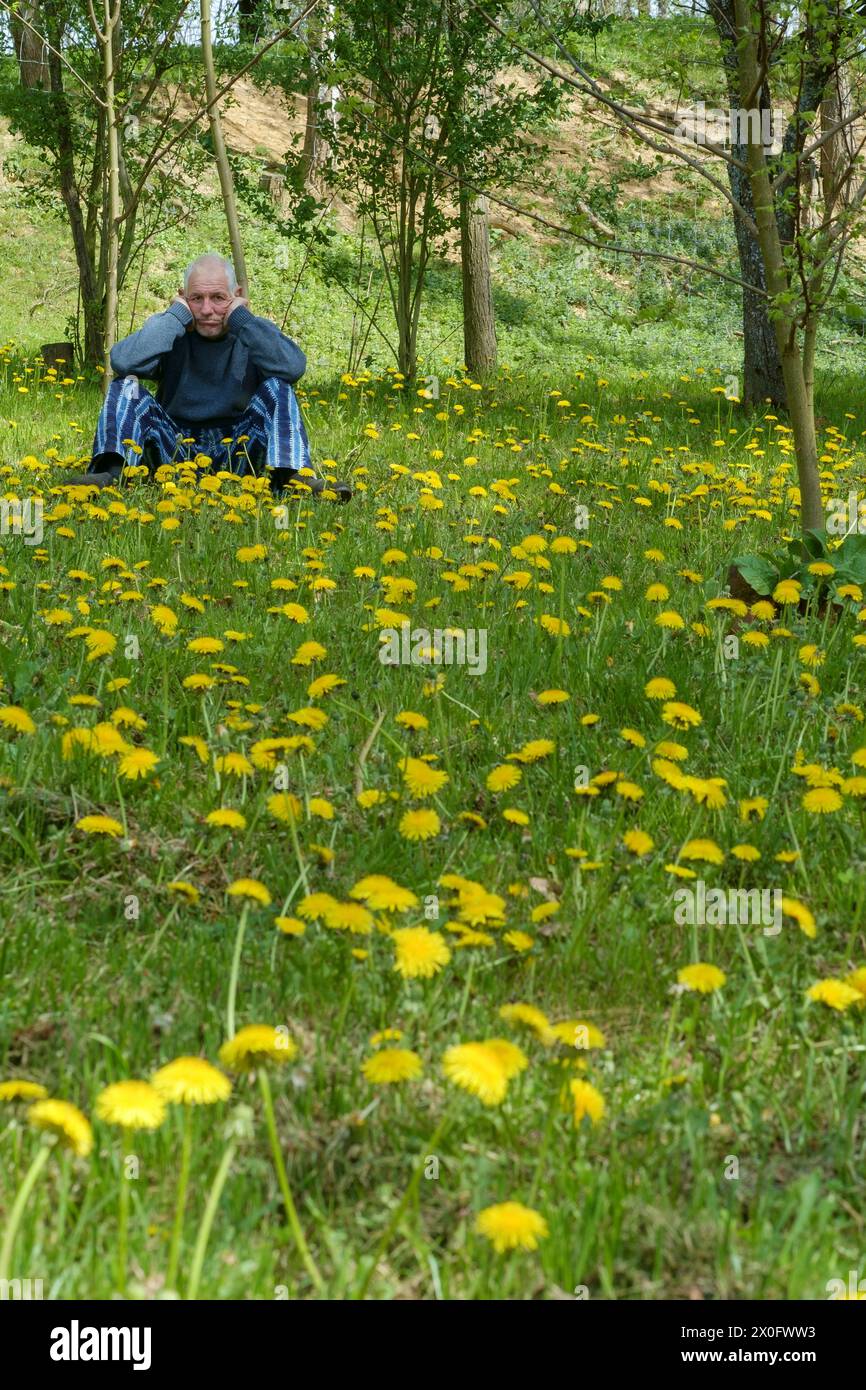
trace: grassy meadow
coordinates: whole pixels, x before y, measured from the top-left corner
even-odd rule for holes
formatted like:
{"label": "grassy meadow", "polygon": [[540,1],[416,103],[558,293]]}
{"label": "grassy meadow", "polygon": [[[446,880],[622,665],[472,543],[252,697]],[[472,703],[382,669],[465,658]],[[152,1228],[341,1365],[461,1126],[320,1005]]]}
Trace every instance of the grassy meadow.
{"label": "grassy meadow", "polygon": [[[13,1272],[44,1278],[51,1297],[109,1296],[117,1284],[119,1225],[127,1224],[128,1294],[165,1293],[185,1126],[190,1126],[189,1186],[173,1287],[186,1292],[202,1215],[229,1144],[232,1152],[199,1272],[199,1297],[622,1297],[823,1297],[825,1282],[856,1266],[861,1247],[863,1008],[811,1001],[806,990],[864,965],[861,812],[860,600],[848,596],[839,621],[778,603],[756,620],[716,606],[728,557],[793,525],[791,448],[772,419],[745,427],[706,374],[666,392],[641,381],[615,392],[591,366],[534,395],[508,378],[483,391],[459,372],[428,402],[387,374],[353,378],[307,401],[318,445],[359,488],[350,507],[296,502],[282,512],[251,483],[179,466],[152,484],[67,501],[55,479],[78,455],[63,427],[97,408],[95,389],[27,376],[37,437],[4,472],[6,495],[45,498],[43,545],[7,535],[3,548],[3,1048],[6,1080],[35,1082],[92,1118],[95,1143],[86,1158],[58,1145],[20,1215]],[[282,1030],[269,1070],[277,1136],[315,1279],[298,1250],[273,1164],[260,1076],[230,1069],[232,1098],[198,1106],[169,1105],[156,1129],[130,1129],[93,1117],[96,1098],[113,1082],[147,1078],[176,1056],[201,1056],[217,1064],[232,1023]],[[711,886],[781,889],[784,927],[676,925],[674,892],[697,878]],[[381,663],[380,632],[406,621],[416,628],[486,631],[486,667]],[[7,1211],[40,1145],[20,1098],[4,1106],[2,1183]],[[542,1216],[545,1235],[514,1229],[536,1249],[498,1250],[475,1226],[480,1212],[512,1200]],[[843,418],[827,431],[827,489],[863,485],[858,422]],[[503,1038],[507,1088],[455,1062],[449,1048]],[[808,787],[842,785],[839,810],[818,815],[802,805]],[[706,992],[678,984],[678,972],[696,963],[718,967],[697,977]],[[6,407],[19,391],[8,363]]]}
{"label": "grassy meadow", "polygon": [[[75,308],[62,284],[37,308],[40,267],[15,232],[26,206],[14,186],[0,193],[0,222],[13,270],[0,324],[0,471],[7,510],[0,557],[0,1278],[43,1279],[46,1298],[357,1299],[826,1299],[828,1281],[863,1268],[866,939],[864,601],[856,585],[835,583],[837,608],[800,605],[787,593],[749,608],[725,597],[730,558],[792,537],[798,522],[791,432],[770,410],[749,415],[724,393],[741,355],[736,294],[654,266],[496,237],[496,297],[502,367],[494,384],[475,383],[460,366],[459,276],[453,263],[435,262],[420,343],[431,387],[399,379],[378,340],[352,374],[344,369],[352,312],[319,267],[301,275],[287,326],[311,358],[298,390],[318,465],[356,486],[353,502],[274,502],[261,483],[178,463],[147,483],[137,474],[98,496],[57,486],[69,468],[85,468],[101,396],[96,377],[46,373],[36,354]],[[865,491],[862,343],[831,313],[819,361],[823,485],[828,499]],[[733,239],[683,185],[681,203],[620,198],[624,235],[638,215],[647,234],[724,263]],[[185,261],[223,238],[218,205],[205,199],[196,229],[166,228],[149,252],[132,319],[167,305]],[[778,892],[778,924],[682,921],[682,889]],[[246,219],[255,311],[281,317],[302,256],[277,269],[273,234]],[[72,264],[57,220],[30,206],[52,274]],[[42,536],[24,536],[7,522],[17,500],[42,501]],[[418,661],[382,664],[383,639],[407,623]],[[475,662],[444,664],[430,658],[463,633]],[[351,267],[351,236],[329,254]]]}

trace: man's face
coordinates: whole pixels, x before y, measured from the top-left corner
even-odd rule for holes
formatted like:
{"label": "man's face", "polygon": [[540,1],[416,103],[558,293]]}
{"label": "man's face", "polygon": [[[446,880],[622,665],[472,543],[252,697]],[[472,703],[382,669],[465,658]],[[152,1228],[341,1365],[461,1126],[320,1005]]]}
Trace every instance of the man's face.
{"label": "man's face", "polygon": [[228,288],[228,280],[224,271],[207,267],[195,271],[191,274],[186,292],[186,300],[193,315],[195,331],[207,338],[219,338],[225,331],[225,315],[232,298]]}

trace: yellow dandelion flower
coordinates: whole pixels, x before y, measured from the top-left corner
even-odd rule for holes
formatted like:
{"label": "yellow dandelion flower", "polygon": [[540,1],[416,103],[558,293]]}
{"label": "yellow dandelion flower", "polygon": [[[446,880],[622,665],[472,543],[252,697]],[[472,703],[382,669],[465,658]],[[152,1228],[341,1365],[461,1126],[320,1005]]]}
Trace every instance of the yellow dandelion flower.
{"label": "yellow dandelion flower", "polygon": [[356,797],[357,804],[364,810],[370,809],[387,801],[388,797],[387,793],[379,789],[366,789],[358,794]]}
{"label": "yellow dandelion flower", "polygon": [[680,630],[685,627],[685,623],[681,615],[674,610],[664,610],[655,617],[654,624],[660,627],[670,630]]}
{"label": "yellow dandelion flower", "polygon": [[519,768],[505,764],[501,764],[491,770],[486,779],[486,788],[492,792],[497,793],[511,789],[521,781],[523,773]]}
{"label": "yellow dandelion flower", "polygon": [[556,705],[564,703],[570,699],[570,695],[566,691],[559,689],[550,689],[539,692],[536,697],[538,705],[545,706]]}
{"label": "yellow dandelion flower", "polygon": [[306,624],[309,620],[309,615],[307,609],[300,604],[293,602],[288,602],[277,610],[277,611],[297,624]]}
{"label": "yellow dandelion flower", "polygon": [[742,862],[758,862],[761,858],[761,853],[755,846],[748,844],[737,844],[732,847],[730,851],[732,856]]}
{"label": "yellow dandelion flower", "polygon": [[372,913],[364,906],[357,902],[340,902],[332,899],[321,909],[321,917],[327,927],[336,930],[347,930],[352,934],[369,934],[373,931],[374,919]]}
{"label": "yellow dandelion flower", "polygon": [[547,757],[555,751],[556,743],[549,739],[536,739],[528,742],[515,752],[507,755],[508,761],[517,761],[525,764],[532,764]]}
{"label": "yellow dandelion flower", "polygon": [[309,699],[315,700],[335,689],[347,683],[345,679],[335,674],[328,673],[321,676],[311,682],[307,689]]}
{"label": "yellow dandelion flower", "polygon": [[150,611],[150,619],[164,636],[172,636],[176,632],[178,624],[178,615],[166,605],[155,605]]}
{"label": "yellow dandelion flower", "polygon": [[787,579],[779,582],[774,589],[772,597],[775,602],[782,605],[797,603],[800,597],[802,587],[798,582],[791,579]]}
{"label": "yellow dandelion flower", "polygon": [[250,878],[242,878],[231,883],[226,890],[226,895],[256,902],[263,906],[269,906],[273,900],[266,886],[258,880]]}
{"label": "yellow dandelion flower", "polygon": [[650,699],[657,700],[671,700],[676,694],[676,687],[674,682],[664,677],[657,677],[649,680],[644,687],[645,696]]}
{"label": "yellow dandelion flower", "polygon": [[396,955],[393,968],[404,978],[430,978],[451,960],[451,952],[443,936],[424,927],[396,929],[392,934]]}
{"label": "yellow dandelion flower", "polygon": [[403,838],[414,842],[427,840],[436,836],[441,829],[441,819],[433,809],[417,809],[407,811],[401,818],[398,828],[399,833]]}
{"label": "yellow dandelion flower", "polygon": [[706,839],[695,839],[685,843],[680,852],[680,859],[691,861],[698,861],[713,864],[722,864],[725,857],[724,853],[714,841]]}
{"label": "yellow dandelion flower", "polygon": [[224,651],[224,644],[222,640],[214,637],[205,636],[192,639],[187,643],[187,650],[196,654],[216,654]]}
{"label": "yellow dandelion flower", "polygon": [[417,712],[408,710],[404,710],[399,712],[395,717],[395,722],[402,727],[416,731],[421,731],[426,730],[429,726],[429,722],[426,716]]}
{"label": "yellow dandelion flower", "polygon": [[578,1050],[586,1050],[594,1048],[602,1048],[606,1046],[606,1038],[602,1031],[596,1026],[584,1020],[578,1019],[565,1019],[551,1025],[550,1032],[553,1039]]}
{"label": "yellow dandelion flower", "polygon": [[303,806],[298,797],[287,791],[272,794],[268,799],[267,804],[268,812],[276,819],[284,823],[297,822],[303,813]]}
{"label": "yellow dandelion flower", "polygon": [[18,1100],[32,1102],[47,1098],[48,1094],[47,1088],[41,1084],[21,1079],[0,1082],[0,1103],[6,1103]]}
{"label": "yellow dandelion flower", "polygon": [[277,927],[282,933],[293,936],[299,936],[304,934],[306,930],[306,923],[295,917],[278,916],[274,920]]}
{"label": "yellow dandelion flower", "polygon": [[864,1005],[864,995],[857,989],[844,981],[830,977],[817,982],[810,987],[807,992],[808,997],[813,1001],[823,1003],[836,1011],[843,1012],[853,1005]]}
{"label": "yellow dandelion flower", "polygon": [[647,833],[636,828],[625,832],[622,838],[622,843],[628,851],[638,857],[645,855],[654,848],[654,841]]}
{"label": "yellow dandelion flower", "polygon": [[600,1091],[589,1082],[577,1078],[570,1081],[569,1086],[573,1108],[573,1119],[575,1127],[579,1127],[584,1117],[588,1117],[593,1125],[599,1124],[604,1117],[605,1109],[605,1101]]}
{"label": "yellow dandelion flower", "polygon": [[36,730],[36,725],[29,713],[20,706],[11,705],[0,707],[0,726],[13,732],[26,735],[33,735]]}
{"label": "yellow dandelion flower", "polygon": [[473,1042],[454,1046],[446,1051],[443,1058],[443,1069],[447,1078],[454,1084],[478,1098],[484,1105],[493,1106],[501,1103],[507,1091],[508,1079],[499,1057],[482,1042]]}
{"label": "yellow dandelion flower", "polygon": [[[783,895],[780,904],[782,914],[794,920],[806,936],[810,939],[815,939],[817,932],[815,919],[810,909],[804,904],[795,899]],[[785,862],[793,862],[793,857],[786,856]],[[776,859],[781,859],[782,855],[778,855]]]}
{"label": "yellow dandelion flower", "polygon": [[128,780],[145,779],[153,772],[160,760],[157,754],[147,748],[134,748],[120,758],[118,765],[118,774]]}
{"label": "yellow dandelion flower", "polygon": [[246,1072],[267,1061],[286,1063],[297,1055],[297,1046],[285,1027],[254,1024],[242,1028],[220,1048],[219,1059],[231,1071]]}
{"label": "yellow dandelion flower", "polygon": [[419,899],[412,891],[401,886],[385,875],[374,874],[366,876],[357,882],[349,892],[349,896],[364,901],[372,911],[403,912],[419,907]]}
{"label": "yellow dandelion flower", "polygon": [[406,757],[400,764],[400,771],[411,794],[421,799],[435,795],[449,780],[448,772],[434,768],[422,760],[412,757]]}
{"label": "yellow dandelion flower", "polygon": [[200,892],[195,886],[185,881],[179,880],[168,882],[167,891],[174,893],[195,905],[200,900]]}
{"label": "yellow dandelion flower", "polygon": [[222,807],[208,813],[205,819],[206,823],[220,827],[240,830],[245,829],[247,824],[246,817],[240,812],[230,808]]}
{"label": "yellow dandelion flower", "polygon": [[678,971],[677,979],[679,984],[688,990],[703,993],[711,993],[721,988],[725,983],[727,978],[723,971],[713,965],[699,962],[684,967]]}
{"label": "yellow dandelion flower", "polygon": [[845,983],[856,989],[862,995],[866,998],[866,967],[860,967],[846,977]]}
{"label": "yellow dandelion flower", "polygon": [[402,1030],[394,1028],[388,1028],[375,1032],[369,1039],[370,1046],[377,1047],[382,1043],[388,1041],[401,1041],[404,1035]]}
{"label": "yellow dandelion flower", "polygon": [[299,917],[308,920],[319,920],[323,918],[325,911],[336,906],[338,901],[331,895],[325,892],[319,892],[306,895],[298,905],[296,910]]}
{"label": "yellow dandelion flower", "polygon": [[165,1103],[158,1091],[146,1081],[128,1080],[110,1085],[102,1090],[96,1098],[94,1113],[106,1123],[115,1124],[129,1130],[156,1129],[161,1125],[165,1116]]}
{"label": "yellow dandelion flower", "polygon": [[323,728],[329,721],[328,715],[318,707],[310,706],[292,712],[285,717],[291,721],[303,727],[307,727],[317,731]]}
{"label": "yellow dandelion flower", "polygon": [[538,1248],[538,1242],[549,1235],[547,1223],[540,1213],[514,1200],[486,1207],[476,1218],[475,1232],[489,1240],[498,1255],[517,1249],[532,1251]]}
{"label": "yellow dandelion flower", "polygon": [[176,1059],[157,1070],[150,1080],[154,1088],[167,1103],[192,1105],[211,1104],[228,1099],[233,1086],[226,1076],[206,1060],[193,1056],[185,1056]]}
{"label": "yellow dandelion flower", "polygon": [[93,1149],[93,1135],[91,1126],[85,1115],[74,1105],[66,1101],[53,1099],[38,1100],[27,1112],[28,1123],[36,1128],[52,1133],[67,1147],[80,1157],[87,1157]]}
{"label": "yellow dandelion flower", "polygon": [[504,1021],[524,1026],[532,1030],[539,1039],[546,1046],[550,1046],[555,1040],[548,1017],[543,1011],[531,1005],[523,1003],[516,1003],[502,1005],[499,1010],[499,1015]]}
{"label": "yellow dandelion flower", "polygon": [[801,804],[804,810],[814,814],[828,814],[839,810],[843,804],[843,799],[837,791],[830,787],[815,787],[804,794]]}
{"label": "yellow dandelion flower", "polygon": [[663,705],[662,718],[664,722],[674,727],[685,730],[699,725],[702,721],[700,713],[685,703],[670,700]]}
{"label": "yellow dandelion flower", "polygon": [[483,1045],[497,1058],[508,1081],[528,1068],[529,1060],[525,1053],[515,1044],[506,1039],[495,1038],[485,1040]]}
{"label": "yellow dandelion flower", "polygon": [[180,744],[193,748],[202,764],[208,764],[210,757],[208,746],[205,740],[199,736],[191,735],[180,736],[179,741]]}
{"label": "yellow dandelion flower", "polygon": [[373,1084],[395,1084],[418,1078],[423,1073],[423,1064],[420,1056],[410,1049],[390,1048],[378,1051],[363,1063],[362,1072],[366,1079]]}
{"label": "yellow dandelion flower", "polygon": [[571,629],[568,623],[563,619],[545,613],[541,615],[538,621],[543,630],[553,637],[567,637],[571,635]]}
{"label": "yellow dandelion flower", "polygon": [[90,630],[84,641],[88,651],[87,661],[91,662],[111,654],[116,648],[117,640],[112,633],[102,629]]}
{"label": "yellow dandelion flower", "polygon": [[218,773],[238,777],[255,776],[255,768],[249,759],[242,753],[234,751],[226,754],[216,756],[214,760],[215,769]]}
{"label": "yellow dandelion flower", "polygon": [[75,822],[75,828],[89,834],[104,834],[115,838],[124,835],[123,825],[115,819],[105,815],[96,814],[83,817]]}

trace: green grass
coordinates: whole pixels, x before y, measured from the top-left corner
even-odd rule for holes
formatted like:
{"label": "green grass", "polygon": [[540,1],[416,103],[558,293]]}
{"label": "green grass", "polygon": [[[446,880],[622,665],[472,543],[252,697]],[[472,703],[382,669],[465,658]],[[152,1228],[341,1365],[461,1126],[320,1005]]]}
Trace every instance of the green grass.
{"label": "green grass", "polygon": [[[595,362],[581,379],[554,377],[573,405],[558,409],[542,377],[516,377],[476,393],[460,378],[430,407],[382,379],[327,389],[309,409],[316,450],[367,485],[348,508],[305,508],[280,532],[266,504],[247,513],[203,505],[166,532],[153,490],[137,485],[113,513],[78,503],[48,522],[43,556],[9,536],[3,544],[4,701],[30,710],[38,733],[5,739],[1,1046],[7,1076],[35,1079],[91,1114],[99,1089],[189,1052],[215,1059],[222,1041],[238,910],[224,890],[238,876],[262,879],[274,905],[250,911],[239,972],[238,1021],[286,1024],[300,1052],[274,1079],[278,1129],[303,1227],[331,1296],[358,1295],[377,1244],[421,1159],[439,1159],[439,1178],[421,1179],[368,1286],[371,1297],[546,1297],[584,1285],[592,1297],[824,1297],[825,1281],[857,1266],[861,1252],[863,1012],[838,1015],[804,998],[809,984],[864,963],[862,822],[855,797],[826,818],[806,814],[793,753],[849,773],[861,720],[834,707],[862,701],[856,605],[838,624],[784,614],[790,635],[726,661],[721,646],[731,618],[706,611],[732,553],[764,544],[794,520],[772,443],[759,461],[742,450],[754,431],[709,390],[714,377],[598,381]],[[46,1279],[51,1298],[109,1295],[117,1235],[118,1132],[98,1121],[92,1160],[52,1159],[24,1214],[12,1272]],[[229,1110],[249,1105],[256,1117],[228,1172],[198,1291],[204,1297],[313,1296],[285,1222],[256,1089],[240,1077]],[[384,872],[423,899],[439,894],[438,920],[419,909],[400,920],[440,930],[453,948],[450,963],[431,980],[402,981],[387,936],[354,937],[312,923],[299,939],[275,931],[273,916],[295,909],[308,885],[341,898],[367,872]],[[675,925],[673,864],[687,839],[710,837],[727,853],[723,866],[692,864],[709,885],[780,888],[817,917],[814,941],[786,917],[782,933]],[[179,737],[200,734],[217,755],[295,729],[285,716],[315,702],[330,716],[311,753],[288,755],[292,792],[330,800],[334,819],[303,821],[298,844],[268,813],[269,775],[218,782]],[[377,658],[383,573],[414,579],[413,624],[488,629],[487,674],[450,667],[440,696],[424,695],[430,669],[381,666]],[[130,1290],[157,1295],[166,1271],[180,1126],[173,1113],[159,1132],[132,1136],[139,1176],[130,1183]],[[32,377],[29,398],[5,391],[0,416],[18,419],[15,448],[40,462],[6,470],[10,493],[42,488],[87,446],[64,423],[91,420],[99,399],[85,382],[62,404]],[[587,1054],[587,1075],[607,1101],[603,1123],[577,1130],[559,1102],[562,1057],[498,1018],[499,1006],[514,999],[603,1028],[607,1046]],[[440,1057],[455,1042],[498,1036],[520,1042],[531,1061],[500,1107],[485,1107],[444,1080]],[[92,726],[122,703],[148,722],[126,736],[161,755],[152,780],[120,783],[114,758],[61,755],[64,722]],[[505,898],[507,922],[535,939],[525,957],[502,941],[458,949],[442,873],[459,873]],[[410,845],[396,829],[407,802],[398,766],[401,750],[433,755],[450,779],[435,800],[444,828],[432,842]],[[539,1209],[551,1228],[537,1253],[496,1257],[472,1230],[478,1210],[511,1197]],[[210,1183],[224,1149],[225,1106],[198,1113],[180,1286]],[[422,1081],[375,1089],[359,1073],[374,1030],[397,1026],[425,1062]],[[665,736],[688,747],[687,772],[726,779],[724,808],[710,812],[651,771],[652,748]],[[6,1208],[39,1142],[10,1108],[1,1137]],[[557,744],[509,794],[487,792],[486,774],[531,738]],[[687,734],[668,728],[642,688],[653,675],[667,675],[703,722]],[[39,616],[55,606],[118,637],[111,656],[88,663],[83,643]],[[574,795],[575,768],[616,771],[646,792],[636,808],[608,788],[592,800]],[[694,960],[716,962],[729,977],[717,995],[673,997],[677,969]],[[530,534],[592,542],[536,571],[510,549]],[[250,683],[192,693],[181,681],[213,660],[233,662]],[[362,750],[380,711],[385,719],[359,773],[363,783],[398,796],[362,813],[353,790]],[[97,810],[125,820],[130,842],[83,836],[74,821]],[[827,652],[817,695],[800,685],[799,647],[810,640]],[[230,629],[249,635],[217,658],[187,653],[186,641]],[[854,441],[835,489],[863,484],[859,425],[837,416]],[[246,833],[208,828],[202,817],[221,803],[244,809]],[[438,469],[443,509],[423,511],[415,471]],[[179,613],[178,636],[161,638],[148,615],[156,602]],[[341,674],[347,685],[311,702],[305,687],[322,670]],[[762,794],[770,801],[764,822],[741,824],[737,801]],[[637,860],[620,843],[633,824],[654,838],[653,852]],[[328,648],[324,661],[298,669],[289,658],[309,638]],[[459,587],[445,577],[484,558],[500,567]],[[305,605],[311,620],[300,627],[266,608],[287,599]],[[414,734],[393,723],[401,708],[425,713],[430,729]],[[564,615],[572,634],[560,641],[537,626],[540,614]],[[667,634],[653,623],[660,606],[682,613],[685,630]],[[570,693],[567,705],[541,709],[532,694],[556,686]],[[177,877],[201,889],[195,908],[166,892]],[[738,507],[737,482],[749,483],[765,521]],[[311,546],[336,588],[314,592]],[[240,565],[236,548],[261,541],[266,560]],[[530,920],[548,893],[559,905],[550,923]],[[114,592],[106,557],[122,559],[128,576]],[[761,850],[755,865],[729,855],[743,841]],[[501,581],[514,569],[532,576],[522,594]],[[643,599],[649,582],[668,585],[666,604]],[[526,811],[526,829],[502,819],[503,804]],[[574,531],[575,502],[589,506],[589,530]],[[76,691],[97,697],[99,709],[69,705]],[[516,479],[503,500],[489,489],[495,479]],[[182,592],[205,600],[202,614],[182,607]],[[644,734],[646,749],[622,740],[624,726]],[[231,700],[262,706],[234,721]],[[293,579],[298,591],[273,593],[275,576]],[[333,864],[322,865],[312,843],[334,850]],[[139,638],[139,659],[125,656],[127,635]],[[55,434],[61,457],[42,461]]]}
{"label": "green grass", "polygon": [[[36,733],[0,732],[0,975],[0,1079],[33,1079],[93,1119],[93,1156],[53,1152],[22,1212],[10,1275],[43,1279],[48,1298],[109,1297],[116,1286],[121,1133],[93,1116],[100,1090],[188,1053],[216,1060],[223,1041],[240,909],[224,890],[240,876],[261,879],[274,902],[248,911],[237,979],[237,1022],[284,1025],[299,1049],[289,1066],[272,1070],[277,1130],[301,1224],[330,1297],[425,1298],[782,1298],[824,1299],[828,1280],[863,1267],[863,1009],[837,1013],[806,998],[808,986],[866,964],[863,823],[855,783],[835,814],[809,815],[794,755],[849,777],[865,735],[860,604],[847,598],[839,621],[786,608],[775,623],[742,621],[705,605],[722,592],[732,555],[772,545],[796,527],[793,463],[774,424],[711,393],[739,368],[737,291],[650,263],[493,236],[500,379],[479,391],[463,376],[458,275],[452,262],[433,261],[419,349],[442,394],[432,403],[395,384],[383,343],[373,335],[367,375],[342,383],[353,314],[331,272],[351,281],[355,241],[339,234],[328,257],[310,261],[243,214],[255,310],[282,320],[300,271],[286,325],[310,357],[303,395],[314,453],[360,487],[349,508],[294,506],[283,530],[268,503],[231,480],[216,501],[183,478],[68,505],[52,485],[88,451],[101,396],[91,372],[49,388],[32,358],[40,343],[66,335],[75,273],[61,223],[7,187],[0,200],[9,275],[0,321],[0,465],[6,497],[45,495],[44,552],[9,534],[0,540],[0,704],[29,710]],[[201,1270],[200,1298],[315,1297],[277,1183],[258,1085],[239,1075],[230,1102],[196,1111],[178,1289],[187,1293],[196,1234],[227,1149],[231,1158]],[[274,916],[294,914],[308,887],[344,899],[361,877],[386,873],[419,899],[396,925],[424,925],[445,937],[452,957],[430,980],[401,978],[387,932],[353,936],[312,921],[300,938],[277,932]],[[607,197],[611,182],[644,179],[632,152],[615,168],[592,167],[583,193],[624,239],[732,267],[733,237],[686,179],[667,200]],[[153,1298],[165,1293],[183,1120],[172,1110],[160,1130],[132,1135],[127,1294]],[[832,433],[823,465],[827,497],[864,489],[861,343],[834,308],[819,353],[818,410]],[[722,864],[690,863],[710,887],[779,889],[815,916],[814,937],[786,914],[782,930],[676,925],[676,864],[687,841],[702,838],[725,851]],[[302,814],[297,840],[267,811],[274,770],[236,780],[203,763],[181,737],[204,737],[211,758],[302,729],[286,717],[313,703],[329,716],[311,751],[286,754],[292,793],[331,802],[333,820]],[[380,664],[378,607],[408,613],[417,627],[486,629],[487,672],[448,667],[440,694],[427,692],[434,670]],[[225,243],[219,204],[203,197],[195,229],[168,227],[153,244],[134,306],[131,283],[121,305],[122,332],[167,303],[195,250]],[[446,1080],[441,1057],[455,1043],[496,1037],[519,1043],[530,1063],[490,1108]],[[63,755],[63,733],[105,721],[123,705],[147,721],[123,735],[161,758],[151,779],[123,781],[116,756]],[[514,1198],[543,1213],[550,1231],[536,1251],[497,1256],[473,1227],[481,1209]],[[542,1044],[498,1015],[515,1000],[602,1029],[606,1044],[587,1053]],[[504,900],[506,926],[483,926],[493,943],[458,947],[447,873],[473,880]],[[6,1217],[41,1143],[18,1102],[0,1114],[0,1208]],[[374,1031],[397,1027],[424,1062],[419,1081],[373,1087],[361,1073]],[[724,779],[724,804],[712,811],[651,767],[662,739],[682,744],[691,777]],[[671,85],[625,23],[599,38],[600,65]],[[408,800],[399,760],[428,753],[450,778],[431,803]],[[643,687],[663,675],[703,718],[690,732],[669,727]],[[584,1075],[605,1098],[603,1122],[577,1126],[559,1100],[565,1081]],[[509,793],[489,792],[486,777],[531,739],[555,742]],[[718,965],[728,978],[715,995],[677,994],[677,971],[696,960]],[[397,828],[409,804],[436,807],[440,834],[411,844]],[[635,804],[607,785],[589,799],[574,786],[607,770],[644,790]],[[126,838],[88,837],[75,822],[97,812],[120,819]],[[93,662],[75,625],[110,629],[118,645]],[[235,664],[203,695],[182,684],[213,661]],[[204,816],[220,804],[243,810],[244,832],[209,827]],[[528,536],[577,541],[573,553],[516,551]],[[161,603],[179,615],[176,636],[161,636],[150,614]],[[626,850],[622,836],[637,825],[655,842],[642,858]],[[415,599],[387,600],[387,574],[412,579]],[[222,655],[193,655],[186,643],[207,634],[226,642]],[[328,650],[311,668],[290,660],[308,639]],[[324,671],[346,682],[317,700],[306,689]],[[430,727],[413,733],[394,722],[401,709],[424,713]],[[766,818],[743,822],[739,801],[765,796]],[[381,805],[361,810],[355,784],[386,792]],[[289,601],[308,609],[304,625],[270,609]],[[196,905],[168,891],[178,878],[200,890]],[[655,625],[662,608],[682,614],[682,631]],[[538,618],[565,618],[569,636],[550,636]],[[534,938],[526,954],[503,940],[515,928]],[[535,696],[563,688],[570,701],[544,708]],[[259,542],[266,558],[241,564],[237,550]],[[808,669],[799,649],[813,642],[826,658]],[[39,235],[39,258],[20,232],[27,218]],[[747,842],[762,856],[752,864],[730,853]],[[764,650],[744,637],[779,628]],[[502,817],[509,805],[529,817],[526,827]],[[588,529],[575,529],[576,505],[588,507]],[[427,486],[442,508],[420,505]]]}

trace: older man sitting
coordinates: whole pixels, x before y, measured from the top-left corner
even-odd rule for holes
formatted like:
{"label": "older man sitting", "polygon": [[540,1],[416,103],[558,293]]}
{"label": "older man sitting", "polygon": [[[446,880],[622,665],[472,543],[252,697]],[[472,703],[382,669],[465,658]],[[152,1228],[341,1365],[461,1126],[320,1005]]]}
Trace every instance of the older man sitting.
{"label": "older man sitting", "polygon": [[[317,478],[311,468],[308,438],[292,386],[306,370],[306,355],[267,318],[254,316],[230,262],[210,252],[194,260],[185,271],[184,286],[164,312],[153,314],[138,331],[117,343],[110,352],[114,375],[100,412],[88,473],[66,476],[65,483],[108,487],[119,482],[127,458],[124,441],[131,440],[142,449],[150,444],[163,464],[205,453],[219,467],[241,474],[259,472],[263,461],[274,492],[332,491],[343,502],[352,496],[347,484]],[[155,397],[139,384],[140,376],[159,383]]]}

